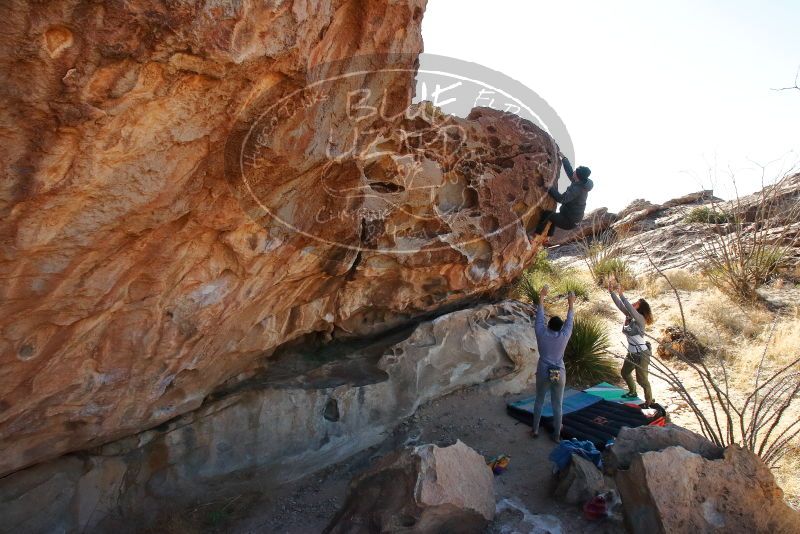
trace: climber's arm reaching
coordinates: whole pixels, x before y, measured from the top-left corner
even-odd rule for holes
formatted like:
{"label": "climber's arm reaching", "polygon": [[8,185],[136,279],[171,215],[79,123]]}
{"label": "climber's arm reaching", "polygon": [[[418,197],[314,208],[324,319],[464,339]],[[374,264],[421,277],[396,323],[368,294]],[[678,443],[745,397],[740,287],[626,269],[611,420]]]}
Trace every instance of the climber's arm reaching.
{"label": "climber's arm reaching", "polygon": [[[579,187],[573,183],[567,188],[563,194],[558,192],[557,183],[549,188],[548,193],[558,202],[562,204],[570,202],[579,196],[581,192]],[[573,177],[574,172],[573,168],[567,157],[562,155],[561,160],[564,170],[569,178]]]}
{"label": "climber's arm reaching", "polygon": [[581,189],[579,185],[572,183],[565,191],[564,193],[559,193],[556,187],[554,186],[549,189],[548,192],[556,201],[562,204],[568,203],[576,199],[581,193]]}
{"label": "climber's arm reaching", "polygon": [[566,156],[561,155],[561,161],[565,172],[570,179],[573,176],[574,172],[573,168],[570,162]]}

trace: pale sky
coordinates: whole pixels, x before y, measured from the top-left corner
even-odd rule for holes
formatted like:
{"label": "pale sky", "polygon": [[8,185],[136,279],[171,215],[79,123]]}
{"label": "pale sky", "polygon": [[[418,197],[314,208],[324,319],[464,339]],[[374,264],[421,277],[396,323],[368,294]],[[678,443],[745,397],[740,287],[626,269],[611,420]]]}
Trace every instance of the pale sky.
{"label": "pale sky", "polygon": [[774,91],[770,89],[793,85],[800,63],[800,0],[747,1],[706,1],[486,0],[429,0],[422,27],[426,52],[474,62],[506,74],[528,86],[553,107],[565,123],[575,147],[577,165],[590,166],[595,186],[587,208],[606,206],[615,212],[637,197],[659,202],[710,186],[709,169],[717,169],[715,192],[725,198],[731,197],[730,181],[723,176],[729,168],[735,170],[740,191],[749,192],[757,188],[761,172],[750,160],[763,164],[778,160],[767,168],[770,177],[800,160],[800,91]]}

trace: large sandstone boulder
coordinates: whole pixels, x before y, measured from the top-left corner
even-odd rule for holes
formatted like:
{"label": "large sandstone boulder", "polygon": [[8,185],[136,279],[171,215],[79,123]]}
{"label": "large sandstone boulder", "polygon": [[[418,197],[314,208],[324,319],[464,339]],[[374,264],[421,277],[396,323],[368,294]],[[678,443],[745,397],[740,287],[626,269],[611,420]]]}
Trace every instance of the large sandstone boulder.
{"label": "large sandstone boulder", "polygon": [[668,201],[663,204],[663,208],[667,209],[676,207],[697,204],[701,204],[720,201],[721,200],[713,195],[713,190],[702,190],[697,192],[687,194]]}
{"label": "large sandstone boulder", "polygon": [[612,446],[607,448],[604,452],[604,467],[608,473],[613,474],[619,469],[628,469],[634,459],[643,453],[648,452],[660,451],[673,446],[677,446],[708,459],[722,459],[723,449],[715,445],[704,437],[692,431],[673,424],[669,424],[663,427],[657,426],[642,426],[634,428],[625,427],[621,429]]}
{"label": "large sandstone boulder", "polygon": [[19,532],[113,532],[120,521],[145,527],[166,502],[173,506],[187,506],[192,502],[231,497],[230,492],[251,488],[262,491],[312,473],[384,440],[388,432],[425,402],[468,385],[481,384],[500,392],[519,392],[532,382],[538,359],[530,306],[514,301],[451,312],[366,345],[326,345],[315,350],[301,347],[280,351],[262,373],[216,394],[201,408],[153,429],[85,451],[23,469],[0,479],[0,530]]}
{"label": "large sandstone boulder", "polygon": [[654,208],[658,209],[660,206],[644,199],[635,199],[627,206],[617,213],[618,219],[624,219],[633,214],[641,212],[647,210],[651,210]]}
{"label": "large sandstone boulder", "polygon": [[736,446],[726,447],[723,459],[711,460],[677,445],[657,452],[647,452],[635,456],[628,470],[619,470],[615,478],[623,503],[626,526],[629,532],[636,534],[718,533],[767,534],[786,534],[800,532],[800,513],[791,509],[784,501],[782,492],[769,469],[752,453]]}
{"label": "large sandstone boulder", "polygon": [[442,448],[432,445],[425,445],[391,454],[352,481],[345,504],[325,531],[330,534],[383,533],[407,532],[422,533],[448,532],[457,533],[481,533],[494,516],[495,508],[493,475],[482,456],[458,440],[454,445]]}
{"label": "large sandstone boulder", "polygon": [[640,231],[646,228],[649,229],[645,219],[662,210],[662,205],[654,204],[640,199],[635,201],[618,214],[618,219],[613,223],[612,227],[616,232],[623,235],[627,233]]}
{"label": "large sandstone boulder", "polygon": [[549,240],[550,245],[556,246],[592,238],[599,235],[609,228],[618,218],[615,214],[608,212],[607,208],[599,208],[585,215],[584,219],[573,230],[565,230],[558,228]]}
{"label": "large sandstone boulder", "polygon": [[[374,335],[470,297],[487,294],[515,279],[536,250],[527,236],[542,210],[554,207],[545,192],[558,172],[555,144],[544,131],[509,114],[483,108],[463,119],[443,116],[429,105],[410,106],[425,0],[365,1],[202,2],[57,0],[44,2],[0,2],[5,35],[0,40],[0,66],[6,74],[1,89],[0,269],[3,279],[0,304],[0,476],[65,453],[97,446],[159,425],[203,406],[211,393],[264,365],[280,346],[309,337]],[[270,104],[299,94],[268,114]],[[360,73],[331,83],[331,77]]]}

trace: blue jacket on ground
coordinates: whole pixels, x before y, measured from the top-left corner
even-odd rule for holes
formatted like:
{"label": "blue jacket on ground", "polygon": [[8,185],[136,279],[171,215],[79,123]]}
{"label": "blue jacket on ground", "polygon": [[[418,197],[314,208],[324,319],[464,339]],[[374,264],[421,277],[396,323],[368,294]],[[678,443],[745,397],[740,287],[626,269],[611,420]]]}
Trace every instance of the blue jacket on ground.
{"label": "blue jacket on ground", "polygon": [[603,466],[601,453],[595,447],[591,441],[579,441],[574,438],[570,440],[562,440],[556,448],[555,447],[548,458],[555,464],[558,471],[562,470],[568,466],[574,453],[590,461],[601,470]]}

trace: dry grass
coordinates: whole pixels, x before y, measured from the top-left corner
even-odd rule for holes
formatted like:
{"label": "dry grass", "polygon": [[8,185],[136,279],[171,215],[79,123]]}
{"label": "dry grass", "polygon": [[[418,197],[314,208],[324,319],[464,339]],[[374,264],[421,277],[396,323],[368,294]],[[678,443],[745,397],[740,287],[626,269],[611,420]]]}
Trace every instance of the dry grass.
{"label": "dry grass", "polygon": [[601,300],[593,297],[592,299],[579,307],[579,310],[582,314],[596,316],[605,319],[617,319],[619,315],[619,311],[605,299]]}
{"label": "dry grass", "polygon": [[788,446],[789,450],[782,460],[778,468],[773,470],[777,482],[785,492],[788,501],[796,510],[800,508],[800,476],[797,474],[800,473],[800,444],[792,444]]}
{"label": "dry grass", "polygon": [[778,363],[782,362],[792,355],[797,354],[800,349],[800,321],[795,317],[779,323],[773,336],[773,339],[768,350],[768,355]]}
{"label": "dry grass", "polygon": [[[700,290],[707,287],[706,280],[699,274],[693,273],[685,269],[673,269],[665,272],[670,281],[677,290],[691,292]],[[646,298],[655,298],[665,294],[672,289],[663,277],[653,273],[641,278],[641,290]]]}
{"label": "dry grass", "polygon": [[741,306],[734,303],[717,289],[703,293],[698,312],[717,329],[722,330],[731,339],[739,336],[747,338],[755,338],[761,334],[772,319],[771,315],[761,308],[754,306]]}
{"label": "dry grass", "polygon": [[793,359],[800,355],[800,321],[795,313],[774,318],[775,324],[773,329],[771,323],[766,326],[758,337],[741,344],[739,353],[740,357],[737,363],[737,381],[746,384],[752,381],[753,374],[766,347],[766,365],[770,368],[776,368],[787,364]]}

